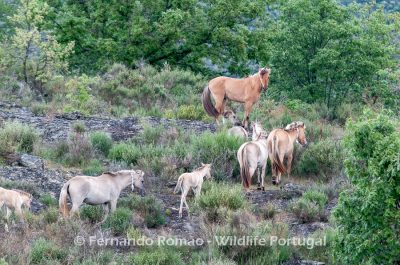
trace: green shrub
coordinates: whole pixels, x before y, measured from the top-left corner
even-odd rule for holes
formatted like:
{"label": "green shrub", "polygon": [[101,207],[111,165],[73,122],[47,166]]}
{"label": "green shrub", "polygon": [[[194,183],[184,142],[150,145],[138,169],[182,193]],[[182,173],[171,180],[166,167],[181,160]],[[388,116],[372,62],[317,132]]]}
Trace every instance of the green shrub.
{"label": "green shrub", "polygon": [[30,263],[33,264],[42,264],[48,262],[54,261],[63,262],[67,256],[67,252],[55,245],[54,243],[43,238],[39,238],[32,243],[32,246],[30,256]]}
{"label": "green shrub", "polygon": [[240,173],[236,155],[237,151],[244,140],[226,134],[226,132],[212,133],[206,133],[199,135],[193,135],[191,139],[191,146],[189,149],[190,153],[193,158],[193,164],[198,165],[202,163],[212,163],[212,176],[217,180],[227,180]]}
{"label": "green shrub", "polygon": [[104,214],[102,207],[100,206],[85,205],[81,207],[80,212],[80,217],[81,219],[90,221],[92,223],[97,223],[103,220]]}
{"label": "green shrub", "polygon": [[205,186],[199,198],[198,203],[200,207],[205,209],[212,208],[227,207],[228,209],[235,210],[245,207],[247,201],[241,185],[237,184],[227,184],[223,183],[211,182],[209,186],[205,185]]}
{"label": "green shrub", "polygon": [[132,264],[137,265],[152,265],[156,264],[169,265],[176,265],[185,264],[180,252],[175,249],[167,247],[162,247],[158,246],[160,247],[156,247],[142,251],[137,254],[131,255],[129,259]]}
{"label": "green shrub", "polygon": [[89,139],[84,132],[87,130],[83,123],[75,123],[73,126],[73,132],[69,135],[68,144],[68,153],[66,156],[66,160],[67,164],[75,166],[78,165],[78,166],[85,165],[92,157],[93,153],[93,149]]}
{"label": "green shrub", "polygon": [[164,129],[164,127],[163,126],[159,126],[153,127],[146,125],[144,128],[143,133],[141,137],[143,140],[144,144],[149,144],[156,145],[159,141],[161,136]]}
{"label": "green shrub", "polygon": [[277,213],[277,209],[276,208],[272,203],[269,203],[259,209],[259,211],[261,215],[264,219],[273,219],[276,213]]}
{"label": "green shrub", "polygon": [[43,204],[47,206],[47,207],[56,206],[58,205],[58,201],[50,194],[46,193],[47,194],[43,194],[40,198],[39,201]]}
{"label": "green shrub", "polygon": [[333,252],[336,261],[341,264],[400,264],[399,226],[400,222],[399,206],[400,191],[399,187],[400,179],[399,169],[400,165],[399,153],[400,147],[399,119],[390,113],[375,114],[367,110],[357,122],[347,121],[344,143],[346,154],[345,166],[348,177],[352,185],[350,189],[341,193],[336,207],[333,212],[338,231],[333,244]]}
{"label": "green shrub", "polygon": [[127,163],[128,165],[132,164],[136,164],[138,160],[141,156],[141,152],[139,147],[132,144],[120,143],[115,145],[110,149],[109,156],[108,156],[111,160],[120,161]]}
{"label": "green shrub", "polygon": [[113,144],[113,142],[109,135],[103,132],[95,132],[90,134],[90,140],[92,145],[94,149],[100,151],[103,155],[107,157],[110,150]]}
{"label": "green shrub", "polygon": [[302,197],[294,201],[289,204],[289,210],[298,217],[301,222],[306,223],[315,221],[319,221],[325,217],[324,208],[328,200],[327,195],[319,191],[313,190],[309,190],[304,193]]}
{"label": "green shrub", "polygon": [[179,119],[196,120],[202,120],[206,118],[205,113],[201,105],[183,105],[179,107],[176,112],[175,117]]}
{"label": "green shrub", "polygon": [[3,257],[2,259],[1,257],[0,261],[0,265],[8,265],[8,264]]}
{"label": "green shrub", "polygon": [[158,227],[159,226],[165,224],[165,216],[163,212],[163,207],[162,203],[153,196],[152,195],[143,197],[143,198],[137,195],[133,194],[126,198],[121,198],[118,202],[118,207],[124,207],[128,208],[141,215],[145,220],[146,226],[150,228]]}
{"label": "green shrub", "polygon": [[100,161],[96,159],[91,159],[93,160],[90,160],[89,164],[82,169],[83,174],[91,176],[97,176],[104,172],[104,168],[101,162],[102,161]]}
{"label": "green shrub", "polygon": [[296,163],[294,170],[300,175],[313,175],[318,177],[318,179],[327,180],[336,174],[339,174],[342,169],[344,156],[343,150],[339,142],[335,142],[331,140],[327,139],[316,143],[311,143],[301,154],[299,159]]}
{"label": "green shrub", "polygon": [[130,209],[121,207],[122,208],[117,208],[113,213],[108,216],[103,225],[104,228],[110,228],[116,236],[117,235],[122,235],[126,234],[128,228],[129,228],[132,215],[132,211]]}
{"label": "green shrub", "polygon": [[40,139],[35,129],[21,123],[15,121],[13,122],[5,122],[4,127],[0,129],[0,154],[12,153],[17,152],[25,152],[29,153],[33,152],[34,146],[36,142]]}
{"label": "green shrub", "polygon": [[46,210],[43,214],[43,219],[45,222],[49,224],[57,222],[59,213],[58,209],[56,207],[52,206],[47,209]]}

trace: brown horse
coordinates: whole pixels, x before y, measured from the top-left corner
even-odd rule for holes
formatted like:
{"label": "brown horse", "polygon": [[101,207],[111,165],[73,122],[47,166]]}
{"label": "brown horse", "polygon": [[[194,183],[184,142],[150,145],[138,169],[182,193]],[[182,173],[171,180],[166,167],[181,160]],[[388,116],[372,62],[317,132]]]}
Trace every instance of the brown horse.
{"label": "brown horse", "polygon": [[[305,135],[305,131],[306,127],[303,122],[297,121],[299,122],[294,122],[286,126],[285,129],[275,129],[269,134],[267,139],[268,151],[268,155],[270,159],[272,167],[272,183],[277,185],[280,183],[281,175],[287,171],[290,176],[290,173],[293,156],[294,144],[295,140],[303,146],[307,144]],[[283,162],[285,157],[287,157],[287,167],[284,166]]]}
{"label": "brown horse", "polygon": [[[242,123],[243,127],[247,128],[250,113],[254,104],[259,100],[262,91],[266,91],[268,87],[270,72],[271,74],[271,69],[265,67],[260,69],[256,74],[243,79],[239,79],[222,76],[212,79],[203,90],[202,99],[203,106],[207,114],[215,118],[217,123],[219,124],[219,118],[224,112],[225,104],[227,99],[237,102],[244,103],[245,113],[244,118]],[[215,101],[215,108],[212,103],[211,98],[211,94]]]}

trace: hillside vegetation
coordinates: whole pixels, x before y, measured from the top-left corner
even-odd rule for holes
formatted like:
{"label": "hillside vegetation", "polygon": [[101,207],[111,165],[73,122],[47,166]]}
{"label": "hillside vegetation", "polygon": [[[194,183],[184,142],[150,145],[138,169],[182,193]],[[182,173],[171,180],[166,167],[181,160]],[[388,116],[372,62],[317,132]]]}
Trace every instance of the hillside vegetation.
{"label": "hillside vegetation", "polygon": [[[33,195],[33,208],[24,212],[25,223],[21,224],[14,213],[8,221],[0,208],[0,264],[281,264],[292,265],[318,261],[327,264],[399,264],[400,202],[400,72],[399,51],[400,15],[396,1],[380,1],[371,3],[328,0],[227,0],[139,1],[11,0],[0,2],[0,187],[27,191]],[[250,121],[259,121],[267,132],[284,127],[294,121],[302,121],[306,126],[307,147],[295,144],[292,172],[282,176],[283,183],[278,187],[271,184],[271,164],[267,165],[266,192],[254,187],[246,194],[241,184],[237,150],[246,141],[228,134],[229,124],[214,126],[214,119],[206,115],[201,102],[201,94],[208,81],[219,75],[241,78],[257,73],[258,69],[266,66],[271,69],[269,86],[251,112]],[[83,174],[90,176],[122,169],[139,169],[145,172],[146,197],[141,197],[127,188],[122,192],[115,211],[102,222],[104,214],[101,206],[83,205],[77,218],[64,218],[59,214],[58,199],[63,184],[73,176]],[[189,212],[184,209],[183,219],[177,216],[181,196],[172,193],[179,175],[200,167],[203,163],[212,163],[212,180],[205,180],[199,199],[188,195]],[[148,246],[107,246],[88,243],[91,237],[157,241],[161,237],[172,239],[204,240],[199,246],[155,244]],[[269,244],[265,246],[220,244],[216,239],[224,237],[278,239],[299,238],[315,242],[324,239],[324,245]],[[30,168],[20,160],[26,154],[43,159],[44,166]],[[242,119],[243,105],[228,101],[228,106]]]}

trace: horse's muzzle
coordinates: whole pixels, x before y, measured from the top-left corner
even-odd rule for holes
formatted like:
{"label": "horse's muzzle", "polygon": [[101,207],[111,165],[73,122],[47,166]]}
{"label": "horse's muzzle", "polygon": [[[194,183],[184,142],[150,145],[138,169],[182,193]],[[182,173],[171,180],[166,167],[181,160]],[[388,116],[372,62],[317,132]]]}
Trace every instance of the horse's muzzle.
{"label": "horse's muzzle", "polygon": [[144,197],[146,194],[146,192],[144,188],[142,188],[140,193],[141,197]]}

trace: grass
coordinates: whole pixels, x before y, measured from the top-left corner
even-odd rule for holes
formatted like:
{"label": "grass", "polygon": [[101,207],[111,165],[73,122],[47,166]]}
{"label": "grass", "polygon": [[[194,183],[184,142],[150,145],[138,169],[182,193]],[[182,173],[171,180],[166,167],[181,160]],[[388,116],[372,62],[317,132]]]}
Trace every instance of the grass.
{"label": "grass", "polygon": [[106,157],[107,157],[111,148],[112,148],[113,142],[110,136],[107,134],[103,132],[94,132],[90,134],[90,140],[93,147],[93,148],[101,153]]}
{"label": "grass", "polygon": [[4,155],[8,153],[22,152],[31,153],[33,152],[35,145],[39,140],[39,136],[35,129],[29,126],[16,121],[10,122],[5,122],[3,128],[0,129],[0,155]]}
{"label": "grass", "polygon": [[103,228],[106,228],[111,229],[114,235],[125,235],[130,225],[130,223],[132,216],[132,212],[130,209],[122,207],[118,207],[113,213],[108,216],[103,225]]}
{"label": "grass", "polygon": [[324,211],[328,198],[326,194],[320,191],[316,190],[307,190],[302,197],[296,200],[291,202],[289,206],[289,209],[301,222],[306,223],[315,221],[319,221],[325,219],[325,215]]}

